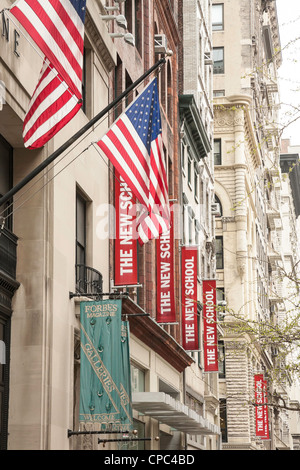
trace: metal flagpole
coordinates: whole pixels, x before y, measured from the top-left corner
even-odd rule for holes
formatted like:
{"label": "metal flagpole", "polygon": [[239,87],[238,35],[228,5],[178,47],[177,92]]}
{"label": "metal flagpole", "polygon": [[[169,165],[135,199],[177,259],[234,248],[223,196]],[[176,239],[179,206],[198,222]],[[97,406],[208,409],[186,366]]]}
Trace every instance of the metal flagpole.
{"label": "metal flagpole", "polygon": [[59,156],[71,145],[88,130],[98,121],[103,117],[115,106],[129,93],[135,88],[146,78],[155,70],[161,65],[166,62],[166,58],[163,57],[139,78],[106,107],[77,132],[60,147],[52,154],[47,158],[24,178],[18,183],[2,197],[0,199],[0,207],[4,204],[9,200],[21,189],[36,176]]}

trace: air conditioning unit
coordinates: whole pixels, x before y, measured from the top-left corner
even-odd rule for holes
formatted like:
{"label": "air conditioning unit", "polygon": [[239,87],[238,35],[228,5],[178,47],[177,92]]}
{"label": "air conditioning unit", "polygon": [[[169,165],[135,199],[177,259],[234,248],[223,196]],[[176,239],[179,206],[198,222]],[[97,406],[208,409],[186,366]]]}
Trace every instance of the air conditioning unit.
{"label": "air conditioning unit", "polygon": [[168,52],[167,51],[167,39],[165,35],[163,34],[156,34],[158,35],[154,35],[154,47],[155,53],[159,54]]}
{"label": "air conditioning unit", "polygon": [[212,215],[219,217],[221,216],[220,204],[218,203],[212,203],[211,206],[211,211]]}
{"label": "air conditioning unit", "polygon": [[205,52],[204,55],[204,64],[207,65],[213,65],[213,61],[211,57],[211,53],[209,52]]}

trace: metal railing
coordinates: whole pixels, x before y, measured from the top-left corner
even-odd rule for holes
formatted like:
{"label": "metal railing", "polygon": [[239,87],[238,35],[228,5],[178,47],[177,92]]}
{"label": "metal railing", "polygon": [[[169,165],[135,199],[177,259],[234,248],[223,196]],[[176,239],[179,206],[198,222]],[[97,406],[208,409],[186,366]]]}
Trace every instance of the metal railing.
{"label": "metal railing", "polygon": [[95,269],[90,267],[83,264],[75,264],[76,282],[76,292],[91,295],[101,294],[103,291],[103,278],[101,273]]}

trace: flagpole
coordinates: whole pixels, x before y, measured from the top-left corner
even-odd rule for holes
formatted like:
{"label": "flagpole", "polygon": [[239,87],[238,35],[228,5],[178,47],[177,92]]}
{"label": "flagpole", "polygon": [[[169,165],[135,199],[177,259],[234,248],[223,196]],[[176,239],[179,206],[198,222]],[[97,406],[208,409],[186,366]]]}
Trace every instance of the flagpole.
{"label": "flagpole", "polygon": [[21,189],[36,176],[50,164],[59,156],[71,145],[114,107],[146,78],[161,65],[166,62],[166,58],[164,57],[157,62],[148,70],[137,80],[132,84],[123,92],[106,107],[77,132],[60,147],[25,177],[3,196],[0,199],[0,206],[4,205],[8,201]]}

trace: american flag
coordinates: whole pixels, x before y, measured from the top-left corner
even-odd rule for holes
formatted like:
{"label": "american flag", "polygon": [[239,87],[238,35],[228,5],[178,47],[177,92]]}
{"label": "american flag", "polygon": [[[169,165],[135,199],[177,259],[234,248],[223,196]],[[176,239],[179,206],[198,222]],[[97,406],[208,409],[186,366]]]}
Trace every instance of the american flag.
{"label": "american flag", "polygon": [[155,78],[116,121],[105,135],[98,143],[99,146],[131,189],[136,198],[142,206],[142,211],[137,222],[138,238],[141,245],[154,238],[158,238],[159,234],[166,233],[170,228],[170,213],[168,197],[168,186],[162,147],[161,119],[157,85],[157,79]]}
{"label": "american flag", "polygon": [[82,106],[82,77],[83,59],[84,25],[86,6],[86,0],[17,0],[10,9],[10,13],[14,15],[35,42],[45,56],[43,65],[38,82],[30,102],[29,109],[25,117],[23,131],[24,145],[29,148],[39,148],[49,141],[53,136],[67,124]]}

